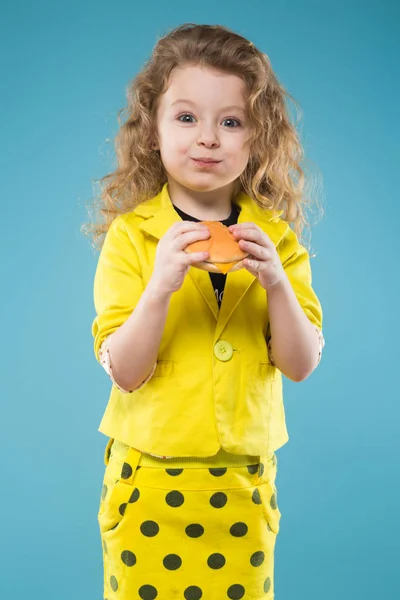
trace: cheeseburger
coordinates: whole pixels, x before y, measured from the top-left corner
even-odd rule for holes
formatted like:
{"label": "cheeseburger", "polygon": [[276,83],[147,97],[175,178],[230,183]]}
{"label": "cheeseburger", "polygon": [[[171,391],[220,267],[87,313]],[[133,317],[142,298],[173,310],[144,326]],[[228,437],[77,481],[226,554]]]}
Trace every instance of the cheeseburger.
{"label": "cheeseburger", "polygon": [[218,221],[200,221],[210,230],[210,237],[204,240],[200,240],[187,245],[185,249],[186,253],[199,252],[209,252],[209,256],[207,260],[192,264],[196,267],[207,271],[226,274],[230,272],[238,270],[243,267],[243,260],[250,253],[242,251],[235,237],[225,225]]}

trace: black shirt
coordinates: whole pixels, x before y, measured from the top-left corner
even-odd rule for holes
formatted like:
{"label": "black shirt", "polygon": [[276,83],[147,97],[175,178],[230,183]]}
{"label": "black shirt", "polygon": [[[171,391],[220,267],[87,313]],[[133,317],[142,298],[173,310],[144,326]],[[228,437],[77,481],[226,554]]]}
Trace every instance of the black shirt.
{"label": "black shirt", "polygon": [[[226,280],[226,274],[209,272],[210,277],[213,285],[215,295],[219,306],[221,306],[222,299]],[[232,208],[230,216],[226,219],[219,221],[227,226],[229,226],[237,223],[240,211],[240,207],[232,202]],[[173,204],[175,210],[183,220],[188,220],[196,222],[199,222],[200,220],[184,212]]]}

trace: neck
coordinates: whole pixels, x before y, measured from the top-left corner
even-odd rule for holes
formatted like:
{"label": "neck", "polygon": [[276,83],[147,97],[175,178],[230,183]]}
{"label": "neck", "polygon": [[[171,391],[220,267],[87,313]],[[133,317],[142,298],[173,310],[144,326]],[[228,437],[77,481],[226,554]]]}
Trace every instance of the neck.
{"label": "neck", "polygon": [[174,181],[168,180],[168,192],[172,203],[184,212],[200,220],[222,220],[226,219],[230,216],[232,208],[232,184],[219,189],[205,192],[192,190]]}

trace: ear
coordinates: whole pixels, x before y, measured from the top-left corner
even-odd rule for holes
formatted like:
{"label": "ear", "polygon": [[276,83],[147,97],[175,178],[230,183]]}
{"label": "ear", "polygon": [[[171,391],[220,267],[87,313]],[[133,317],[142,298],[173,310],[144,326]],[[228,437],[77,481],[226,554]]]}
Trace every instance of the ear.
{"label": "ear", "polygon": [[158,136],[158,132],[157,131],[153,131],[151,135],[151,141],[152,139],[151,146],[152,150],[156,151],[160,149]]}

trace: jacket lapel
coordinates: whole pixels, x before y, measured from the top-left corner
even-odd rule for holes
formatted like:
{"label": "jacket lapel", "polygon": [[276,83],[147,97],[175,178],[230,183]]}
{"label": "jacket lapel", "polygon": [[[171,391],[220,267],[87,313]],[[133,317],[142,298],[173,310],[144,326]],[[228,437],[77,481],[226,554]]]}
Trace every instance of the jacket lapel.
{"label": "jacket lapel", "polygon": [[[218,339],[235,309],[250,287],[257,279],[244,268],[227,275],[221,308],[219,308],[208,271],[191,267],[188,274],[192,279],[208,307],[216,320],[215,338]],[[175,222],[182,221],[171,202],[168,191],[168,184],[166,183],[158,194],[153,198],[135,208],[134,213],[147,217],[139,228],[159,240]],[[287,222],[281,221],[285,228],[273,226],[271,222],[278,222],[283,210],[274,212],[261,208],[246,194],[242,193],[234,200],[242,208],[237,222],[240,223],[252,221],[262,228],[276,245],[281,238],[287,226]]]}

